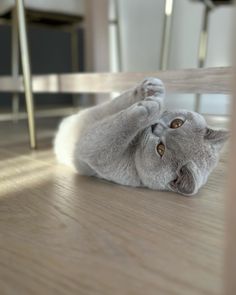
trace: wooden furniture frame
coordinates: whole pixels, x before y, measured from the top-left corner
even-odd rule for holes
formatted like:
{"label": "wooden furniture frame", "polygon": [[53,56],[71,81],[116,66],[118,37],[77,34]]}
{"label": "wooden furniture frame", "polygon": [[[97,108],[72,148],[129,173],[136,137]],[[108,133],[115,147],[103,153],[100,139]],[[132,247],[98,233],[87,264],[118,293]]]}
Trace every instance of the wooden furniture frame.
{"label": "wooden furniture frame", "polygon": [[[233,83],[233,96],[231,112],[232,119],[231,120],[231,138],[229,160],[229,173],[228,190],[228,194],[226,200],[226,241],[225,278],[225,295],[232,295],[236,294],[236,282],[235,278],[236,270],[236,212],[235,214],[236,206],[236,157],[235,153],[236,149],[236,85]],[[236,76],[234,72],[234,78],[232,81],[234,82]]]}
{"label": "wooden furniture frame", "polygon": [[[78,73],[68,74],[60,74],[40,75],[32,77],[32,84],[27,84],[23,77],[0,77],[0,92],[13,92],[17,93],[22,92],[26,92],[27,109],[29,126],[30,144],[31,148],[35,147],[36,141],[35,141],[33,100],[31,93],[85,93],[102,94],[116,92],[121,92],[133,86],[146,77],[151,76],[158,77],[163,80],[167,89],[167,92],[182,93],[209,94],[232,94],[231,80],[233,72],[231,67],[220,67],[218,68],[189,69],[169,71],[149,72],[123,73],[90,73],[82,74]],[[29,65],[27,61],[26,73],[29,74]]]}
{"label": "wooden furniture frame", "polygon": [[[117,73],[89,73],[82,74],[78,73],[70,74],[61,74],[39,75],[32,77],[32,87],[34,93],[104,93],[121,92],[131,87],[132,87],[146,77],[151,76],[159,77],[165,84],[168,92],[181,93],[221,94],[231,94],[232,90],[231,83],[233,72],[231,67],[219,67],[217,68],[190,69],[149,72]],[[13,92],[11,91],[23,92],[24,90],[23,78],[21,77],[16,81],[10,77],[6,76],[2,76],[0,79],[0,92]]]}

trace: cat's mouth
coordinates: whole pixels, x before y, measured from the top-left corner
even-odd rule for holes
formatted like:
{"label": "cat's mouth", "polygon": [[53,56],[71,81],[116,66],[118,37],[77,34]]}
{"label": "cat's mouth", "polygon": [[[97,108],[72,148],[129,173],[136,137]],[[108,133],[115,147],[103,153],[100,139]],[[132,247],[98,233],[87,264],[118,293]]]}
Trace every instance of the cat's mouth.
{"label": "cat's mouth", "polygon": [[151,129],[152,133],[154,133],[156,126],[157,128],[158,123],[157,123],[153,125],[152,124]]}

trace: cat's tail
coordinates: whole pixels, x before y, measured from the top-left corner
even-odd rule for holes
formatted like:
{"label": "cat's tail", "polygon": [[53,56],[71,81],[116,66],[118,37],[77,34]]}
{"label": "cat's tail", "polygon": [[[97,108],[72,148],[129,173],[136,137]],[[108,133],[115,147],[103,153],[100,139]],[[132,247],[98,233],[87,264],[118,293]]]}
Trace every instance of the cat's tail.
{"label": "cat's tail", "polygon": [[54,143],[54,151],[57,159],[59,163],[61,163],[71,167],[76,170],[74,156],[75,158],[75,150],[79,135],[79,123],[80,115],[76,114],[63,119],[59,126],[59,128],[55,136]]}

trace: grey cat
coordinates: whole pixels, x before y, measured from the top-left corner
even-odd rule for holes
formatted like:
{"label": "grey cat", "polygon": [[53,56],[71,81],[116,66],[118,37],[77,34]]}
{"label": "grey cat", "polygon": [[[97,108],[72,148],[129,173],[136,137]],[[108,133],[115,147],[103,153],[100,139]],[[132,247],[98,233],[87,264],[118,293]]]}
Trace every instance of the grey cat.
{"label": "grey cat", "polygon": [[157,78],[147,78],[140,85],[105,103],[88,109],[64,119],[61,124],[55,138],[54,149],[59,162],[72,166],[80,174],[94,176],[125,185],[137,187],[147,187],[152,189],[172,191],[186,195],[194,195],[206,182],[209,175],[218,162],[219,152],[228,137],[228,132],[224,130],[214,130],[208,127],[205,120],[200,114],[185,110],[163,111],[163,104],[165,93],[164,84]]}

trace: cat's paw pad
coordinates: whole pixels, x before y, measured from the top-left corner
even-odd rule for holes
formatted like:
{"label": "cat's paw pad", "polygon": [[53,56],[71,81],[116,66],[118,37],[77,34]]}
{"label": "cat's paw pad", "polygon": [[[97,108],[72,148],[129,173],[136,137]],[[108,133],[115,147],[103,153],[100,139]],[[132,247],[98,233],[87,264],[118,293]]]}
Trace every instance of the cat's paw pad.
{"label": "cat's paw pad", "polygon": [[149,77],[151,78],[146,78],[136,89],[136,95],[139,95],[141,99],[142,98],[144,99],[151,96],[159,97],[163,97],[165,94],[165,88],[163,83],[160,79]]}

